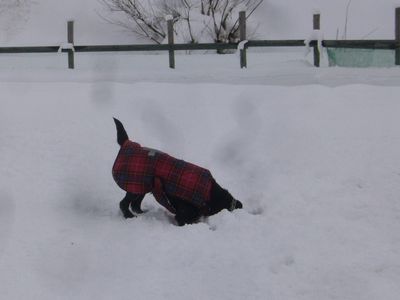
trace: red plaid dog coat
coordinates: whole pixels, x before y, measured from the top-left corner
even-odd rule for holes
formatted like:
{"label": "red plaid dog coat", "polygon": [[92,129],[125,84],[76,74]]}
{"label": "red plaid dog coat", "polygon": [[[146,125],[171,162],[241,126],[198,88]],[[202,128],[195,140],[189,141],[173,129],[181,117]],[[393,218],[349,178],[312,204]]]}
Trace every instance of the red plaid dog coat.
{"label": "red plaid dog coat", "polygon": [[[155,179],[156,178],[160,179],[164,193],[187,201],[198,207],[204,206],[210,199],[210,193],[213,180],[210,171],[190,163],[175,158],[165,153],[141,147],[138,143],[127,140],[122,146],[115,161],[112,171],[114,179],[120,188],[128,192],[135,194],[144,194],[149,192],[153,192]],[[156,196],[160,193],[154,193],[157,201],[168,209],[171,210],[161,198]]]}

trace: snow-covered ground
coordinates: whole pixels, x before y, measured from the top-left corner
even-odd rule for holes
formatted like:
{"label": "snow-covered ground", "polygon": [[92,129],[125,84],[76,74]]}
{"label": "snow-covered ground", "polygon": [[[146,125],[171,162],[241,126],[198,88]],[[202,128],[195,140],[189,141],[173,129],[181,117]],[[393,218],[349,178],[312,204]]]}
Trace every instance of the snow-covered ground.
{"label": "snow-covered ground", "polygon": [[[168,70],[167,55],[76,55],[77,70],[66,70],[66,55],[0,56],[0,299],[7,299],[307,299],[396,300],[400,292],[400,161],[399,100],[400,68],[372,69],[312,68],[301,50],[297,52],[250,54],[248,70],[239,70],[238,56],[194,55],[177,57],[177,70]],[[122,120],[131,138],[147,146],[157,148],[210,169],[219,182],[244,203],[245,209],[233,213],[223,212],[195,225],[179,227],[172,224],[172,218],[149,196],[143,201],[148,213],[132,220],[124,220],[118,211],[118,202],[124,195],[111,178],[111,167],[118,150],[112,116]]]}
{"label": "snow-covered ground", "polygon": [[[400,147],[399,116],[400,68],[363,69],[311,67],[311,57],[304,58],[304,49],[291,49],[251,50],[248,57],[249,69],[240,70],[238,55],[176,55],[177,70],[169,70],[167,55],[76,53],[76,70],[68,70],[66,54],[0,55],[0,299],[274,299],[282,300],[361,299],[398,299],[400,276]],[[198,224],[181,228],[173,225],[173,219],[148,196],[143,203],[148,213],[133,220],[124,220],[118,211],[118,202],[124,195],[111,178],[111,167],[118,150],[112,116],[122,119],[131,137],[146,146],[157,148],[210,169],[219,182],[244,203],[245,209],[233,213],[223,212]],[[0,46],[63,44],[66,39],[66,21],[75,20],[75,44],[129,44],[137,41],[133,35],[107,23],[98,16],[104,13],[98,0],[57,0],[17,1],[5,0],[0,3]],[[307,39],[310,33],[312,12],[320,10],[324,38],[343,37],[347,0],[286,0],[267,0],[255,14],[253,20],[260,23],[258,39]],[[400,4],[397,0],[352,0],[350,4],[347,38],[391,39],[394,35],[394,8]]]}

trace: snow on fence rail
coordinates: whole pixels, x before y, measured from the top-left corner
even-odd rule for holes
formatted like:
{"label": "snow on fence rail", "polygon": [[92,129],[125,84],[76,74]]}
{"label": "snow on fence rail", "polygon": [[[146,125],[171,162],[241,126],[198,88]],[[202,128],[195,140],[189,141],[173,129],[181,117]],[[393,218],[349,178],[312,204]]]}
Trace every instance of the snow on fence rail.
{"label": "snow on fence rail", "polygon": [[[245,12],[240,12],[239,19],[240,41],[237,43],[207,43],[185,44],[175,44],[173,36],[173,21],[167,18],[166,21],[168,25],[168,44],[138,44],[116,45],[74,45],[74,21],[68,21],[67,26],[67,43],[56,46],[39,46],[17,47],[0,47],[0,53],[41,53],[64,52],[68,53],[68,67],[74,70],[74,54],[77,52],[104,52],[127,51],[169,51],[169,64],[170,68],[175,68],[175,51],[186,50],[240,50],[240,68],[247,68],[247,49],[253,47],[301,47],[307,46],[313,48],[314,58],[314,66],[319,67],[321,47],[334,48],[375,49],[384,49],[395,50],[395,65],[400,65],[400,7],[395,9],[395,40],[326,40],[320,39],[321,35],[313,35],[310,39],[288,40],[246,40],[246,16]],[[313,32],[317,34],[320,30],[320,14],[313,14]]]}

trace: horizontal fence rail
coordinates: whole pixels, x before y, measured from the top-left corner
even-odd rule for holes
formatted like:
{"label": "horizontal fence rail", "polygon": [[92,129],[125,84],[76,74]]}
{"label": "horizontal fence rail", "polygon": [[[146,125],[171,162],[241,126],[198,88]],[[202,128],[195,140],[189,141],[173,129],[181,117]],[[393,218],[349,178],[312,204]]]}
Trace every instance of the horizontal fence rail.
{"label": "horizontal fence rail", "polygon": [[[171,50],[178,51],[203,50],[236,50],[238,47],[238,43],[199,43],[197,44],[175,44],[171,45],[165,44],[138,44],[116,45],[74,45],[74,52],[104,52],[157,51],[167,51]],[[366,49],[384,49],[395,50],[398,46],[395,40],[322,40],[322,46],[329,48],[343,48]],[[306,40],[249,40],[245,46],[246,48],[259,47],[304,47]],[[60,46],[23,46],[19,47],[0,47],[0,53],[54,53],[60,51]],[[310,42],[310,46],[317,46],[317,41],[315,40]],[[70,50],[65,49],[61,49],[62,52],[67,52]]]}
{"label": "horizontal fence rail", "polygon": [[172,50],[176,51],[183,50],[218,50],[233,49],[237,49],[237,44],[200,43],[198,44],[154,44],[132,45],[103,45],[81,46],[75,46],[75,52],[98,52],[121,51],[168,51]]}
{"label": "horizontal fence rail", "polygon": [[[74,52],[114,52],[145,51],[167,51],[171,50],[178,51],[205,50],[236,50],[238,47],[238,43],[196,43],[192,44],[138,44],[116,45],[74,45]],[[300,47],[305,46],[305,40],[249,40],[245,46],[246,48],[257,47]],[[60,46],[30,46],[26,47],[22,46],[23,47],[0,47],[0,53],[50,53],[59,52]],[[61,52],[67,52],[70,50],[62,49]]]}
{"label": "horizontal fence rail", "polygon": [[397,44],[395,40],[323,40],[322,42],[322,46],[328,48],[343,48],[364,49],[384,49],[393,50],[397,48]]}
{"label": "horizontal fence rail", "polygon": [[304,47],[305,45],[305,40],[249,40],[246,44],[245,46],[248,47]]}
{"label": "horizontal fence rail", "polygon": [[60,46],[28,46],[24,47],[0,47],[0,53],[47,53],[58,52]]}

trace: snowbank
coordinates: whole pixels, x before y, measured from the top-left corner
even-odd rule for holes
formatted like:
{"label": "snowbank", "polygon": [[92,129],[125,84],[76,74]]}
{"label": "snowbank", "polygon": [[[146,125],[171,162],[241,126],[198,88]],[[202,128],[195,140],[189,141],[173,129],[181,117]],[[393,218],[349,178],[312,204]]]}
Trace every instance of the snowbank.
{"label": "snowbank", "polygon": [[[104,78],[88,75],[87,71],[10,71],[11,79],[1,72],[0,154],[0,293],[4,299],[188,299],[396,299],[400,293],[399,238],[400,150],[398,86],[341,85],[334,88],[324,85],[275,86],[254,84],[262,80],[249,70],[236,74],[226,70],[234,85],[215,80],[219,73],[212,69],[202,74],[209,82],[197,83],[194,68],[178,70],[174,83],[162,83],[164,74],[153,69],[153,82],[138,82],[134,70],[124,75],[117,72]],[[138,218],[126,221],[119,214],[117,205],[123,194],[112,180],[110,172],[117,150],[113,115],[122,120],[130,136],[146,146],[158,148],[211,169],[215,177],[244,203],[246,209],[211,217],[196,225],[180,228],[171,224],[171,217],[149,196],[143,201],[148,213]],[[311,81],[324,73],[309,73],[312,68],[291,66],[292,73],[303,69],[303,76]],[[341,75],[337,69],[324,69],[332,79]],[[291,85],[286,77],[281,77],[281,83]],[[145,72],[150,79],[151,70]]]}

